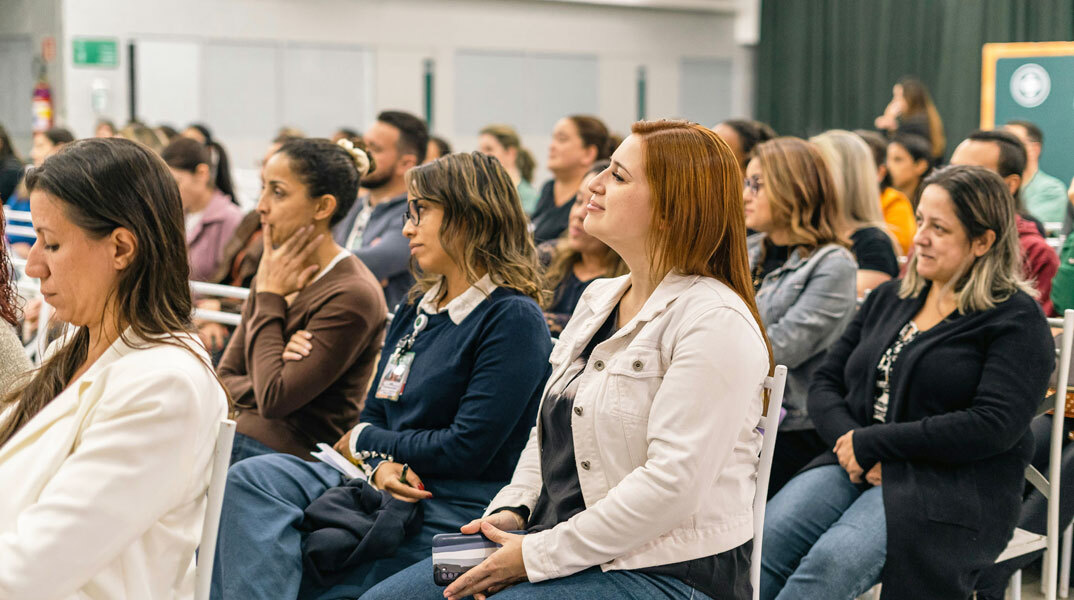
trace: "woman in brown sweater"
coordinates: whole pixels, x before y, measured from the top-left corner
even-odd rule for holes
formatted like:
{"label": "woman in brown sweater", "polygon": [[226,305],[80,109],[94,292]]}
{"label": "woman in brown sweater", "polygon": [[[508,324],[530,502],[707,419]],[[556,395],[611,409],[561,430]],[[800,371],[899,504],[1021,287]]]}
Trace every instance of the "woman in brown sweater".
{"label": "woman in brown sweater", "polygon": [[[363,263],[334,242],[329,229],[352,207],[361,178],[371,167],[367,154],[349,143],[338,145],[319,138],[288,141],[267,162],[263,171],[264,185],[257,209],[264,227],[264,250],[258,272],[243,310],[242,321],[230,341],[219,366],[219,374],[235,402],[238,428],[231,462],[261,454],[283,452],[306,459],[318,441],[335,440],[357,423],[362,399],[380,350],[387,311],[381,287]],[[291,360],[299,352],[303,360]]]}

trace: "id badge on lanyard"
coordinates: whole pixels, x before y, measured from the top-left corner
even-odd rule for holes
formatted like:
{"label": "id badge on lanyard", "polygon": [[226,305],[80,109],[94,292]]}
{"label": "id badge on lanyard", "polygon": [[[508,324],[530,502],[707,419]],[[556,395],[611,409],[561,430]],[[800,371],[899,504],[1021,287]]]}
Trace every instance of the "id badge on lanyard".
{"label": "id badge on lanyard", "polygon": [[414,323],[412,332],[400,339],[385,366],[377,387],[375,397],[392,401],[398,401],[404,390],[415,355],[411,350],[418,334],[424,329],[428,321],[428,317],[419,311]]}

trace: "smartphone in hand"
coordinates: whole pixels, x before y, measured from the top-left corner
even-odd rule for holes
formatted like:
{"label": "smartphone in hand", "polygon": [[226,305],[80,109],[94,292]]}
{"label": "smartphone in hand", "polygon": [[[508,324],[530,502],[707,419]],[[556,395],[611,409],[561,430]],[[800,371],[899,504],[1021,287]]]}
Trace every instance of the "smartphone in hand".
{"label": "smartphone in hand", "polygon": [[[482,562],[502,546],[488,539],[482,534],[463,534],[439,534],[434,536],[432,541],[433,575],[434,581],[437,585],[446,586],[452,583],[461,575]],[[508,533],[523,535],[525,531],[509,531]]]}

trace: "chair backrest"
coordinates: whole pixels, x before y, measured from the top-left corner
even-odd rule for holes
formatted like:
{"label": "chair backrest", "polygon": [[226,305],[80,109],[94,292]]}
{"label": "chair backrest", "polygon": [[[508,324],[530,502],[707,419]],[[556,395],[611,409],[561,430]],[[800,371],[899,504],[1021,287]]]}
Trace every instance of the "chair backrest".
{"label": "chair backrest", "polygon": [[[1049,452],[1049,476],[1047,482],[1048,486],[1047,547],[1044,581],[1046,596],[1049,600],[1054,600],[1058,570],[1059,539],[1062,532],[1060,522],[1060,475],[1062,460],[1063,425],[1065,408],[1066,392],[1070,384],[1070,372],[1072,349],[1074,345],[1074,310],[1066,309],[1062,321],[1063,331],[1058,359],[1059,363],[1059,371],[1054,401],[1051,438]],[[1050,321],[1053,325],[1059,323]]]}
{"label": "chair backrest", "polygon": [[220,423],[212,460],[211,476],[207,494],[207,502],[195,574],[195,600],[209,600],[210,590],[219,524],[226,481],[236,427],[235,421],[226,419]]}
{"label": "chair backrest", "polygon": [[761,552],[766,502],[775,444],[779,425],[787,372],[787,366],[776,365],[773,376],[765,378],[765,387],[769,392],[769,400],[767,412],[761,419],[759,426],[763,433],[763,439],[759,462],[755,495],[753,506],[754,526],[754,535],[751,559],[750,574],[754,600],[759,600],[759,588]]}

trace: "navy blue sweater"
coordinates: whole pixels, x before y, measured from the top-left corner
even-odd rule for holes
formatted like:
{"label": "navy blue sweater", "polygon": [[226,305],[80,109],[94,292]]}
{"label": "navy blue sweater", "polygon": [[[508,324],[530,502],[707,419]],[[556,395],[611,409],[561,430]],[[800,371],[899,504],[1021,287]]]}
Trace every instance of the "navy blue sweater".
{"label": "navy blue sweater", "polygon": [[388,331],[376,374],[360,421],[371,424],[363,429],[355,443],[356,450],[383,453],[408,464],[422,478],[497,481],[509,480],[535,421],[540,398],[551,367],[547,361],[552,347],[549,331],[541,310],[534,300],[516,291],[499,286],[457,326],[446,312],[428,316],[429,320],[411,348],[415,355],[403,393],[397,402],[376,397],[376,389],[385,366],[399,339],[412,330],[418,303],[401,305]]}

